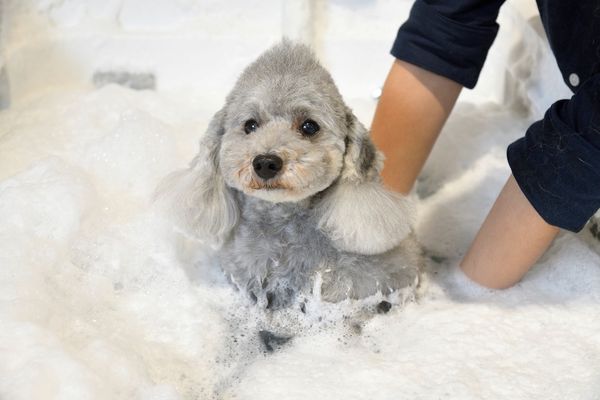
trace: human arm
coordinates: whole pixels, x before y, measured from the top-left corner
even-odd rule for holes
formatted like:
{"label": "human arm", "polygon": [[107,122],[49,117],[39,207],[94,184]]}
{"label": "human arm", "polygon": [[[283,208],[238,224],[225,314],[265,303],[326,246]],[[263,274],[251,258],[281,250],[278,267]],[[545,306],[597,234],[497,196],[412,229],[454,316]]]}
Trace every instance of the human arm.
{"label": "human arm", "polygon": [[559,228],[546,223],[532,206],[522,192],[512,174],[503,188],[460,265],[464,273],[472,280],[483,286],[496,289],[508,288],[518,282],[547,249],[559,231]]}
{"label": "human arm", "polygon": [[372,138],[377,146],[384,154],[386,159],[382,173],[384,184],[394,190],[405,194],[410,191],[428,156],[462,88],[460,84],[416,66],[397,59],[393,64],[387,78],[376,110],[371,129]]}
{"label": "human arm", "polygon": [[375,114],[372,126],[372,138],[386,157],[382,177],[388,187],[403,193],[409,192],[446,120],[462,87],[474,88],[490,46],[495,38],[498,28],[495,20],[503,0],[459,0],[451,2],[440,0],[416,0],[412,8],[409,19],[400,27],[391,52],[397,60],[393,63],[385,83]]}

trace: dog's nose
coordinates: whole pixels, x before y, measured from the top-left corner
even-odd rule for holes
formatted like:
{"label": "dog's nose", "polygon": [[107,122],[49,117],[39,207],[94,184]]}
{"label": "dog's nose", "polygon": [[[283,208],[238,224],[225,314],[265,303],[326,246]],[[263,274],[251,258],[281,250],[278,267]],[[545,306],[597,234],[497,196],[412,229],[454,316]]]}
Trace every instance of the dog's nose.
{"label": "dog's nose", "polygon": [[273,154],[263,154],[265,155],[260,155],[254,158],[253,163],[253,167],[258,176],[264,179],[269,179],[274,177],[281,169],[283,165],[283,160],[279,157]]}

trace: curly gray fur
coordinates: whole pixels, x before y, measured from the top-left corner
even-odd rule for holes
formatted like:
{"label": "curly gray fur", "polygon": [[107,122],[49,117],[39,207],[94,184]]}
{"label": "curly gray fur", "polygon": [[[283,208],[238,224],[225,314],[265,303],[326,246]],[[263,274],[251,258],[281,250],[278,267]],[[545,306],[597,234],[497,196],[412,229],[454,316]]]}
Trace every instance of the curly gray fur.
{"label": "curly gray fur", "polygon": [[[243,72],[227,99],[225,105],[215,116],[201,142],[200,150],[188,170],[175,172],[164,180],[159,192],[173,198],[180,224],[186,231],[217,249],[221,267],[234,283],[264,305],[275,307],[287,306],[300,295],[315,290],[323,300],[335,302],[348,298],[362,298],[380,292],[387,294],[400,289],[412,289],[418,284],[422,259],[411,228],[412,208],[407,199],[384,188],[378,179],[384,158],[370,140],[368,132],[345,104],[328,72],[318,63],[309,48],[284,41],[263,54]],[[262,154],[275,154],[283,160],[283,168],[274,178],[261,179],[253,168],[252,159]],[[316,121],[320,128],[316,135],[303,135],[299,127],[306,120]],[[244,127],[248,120],[256,121],[256,130],[246,134]]]}

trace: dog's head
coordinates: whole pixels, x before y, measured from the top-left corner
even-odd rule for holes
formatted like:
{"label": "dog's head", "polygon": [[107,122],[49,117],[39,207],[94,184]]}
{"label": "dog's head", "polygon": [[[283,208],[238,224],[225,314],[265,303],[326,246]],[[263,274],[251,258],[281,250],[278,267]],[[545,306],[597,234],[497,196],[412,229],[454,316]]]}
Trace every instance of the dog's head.
{"label": "dog's head", "polygon": [[296,202],[309,197],[329,187],[341,174],[343,169],[352,169],[351,174],[358,176],[377,175],[377,166],[380,160],[364,129],[345,105],[330,75],[315,59],[308,47],[283,42],[262,55],[244,71],[227,99],[222,122],[222,134],[219,155],[219,167],[226,183],[248,195],[274,202]]}
{"label": "dog's head", "polygon": [[[267,51],[245,70],[228,96],[224,107],[215,115],[202,142],[200,151],[185,178],[192,187],[184,198],[189,221],[194,221],[195,231],[214,236],[220,243],[237,221],[237,213],[230,187],[270,202],[297,202],[327,190],[315,207],[320,227],[341,249],[366,253],[383,252],[399,242],[398,235],[405,236],[408,231],[404,205],[399,212],[397,204],[400,197],[384,190],[378,181],[383,159],[370,140],[368,132],[344,103],[330,75],[316,60],[309,48],[285,41]],[[396,223],[393,219],[401,221],[402,228]]]}

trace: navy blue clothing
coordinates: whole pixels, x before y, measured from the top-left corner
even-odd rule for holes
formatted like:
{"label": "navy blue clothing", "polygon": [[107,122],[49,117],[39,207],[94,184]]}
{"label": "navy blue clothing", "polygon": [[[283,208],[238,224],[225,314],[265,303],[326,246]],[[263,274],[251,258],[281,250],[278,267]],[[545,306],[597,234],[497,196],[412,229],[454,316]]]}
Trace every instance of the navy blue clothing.
{"label": "navy blue clothing", "polygon": [[[542,120],[535,123],[528,129],[525,136],[511,144],[507,151],[508,161],[516,180],[524,194],[543,219],[550,224],[571,231],[580,231],[590,217],[600,208],[600,0],[537,0],[544,27],[564,80],[574,93],[570,100],[561,100],[552,105]],[[391,52],[395,57],[455,81],[468,88],[473,88],[477,81],[488,51],[496,36],[498,29],[496,21],[503,0],[416,0],[408,20],[400,28]]]}

